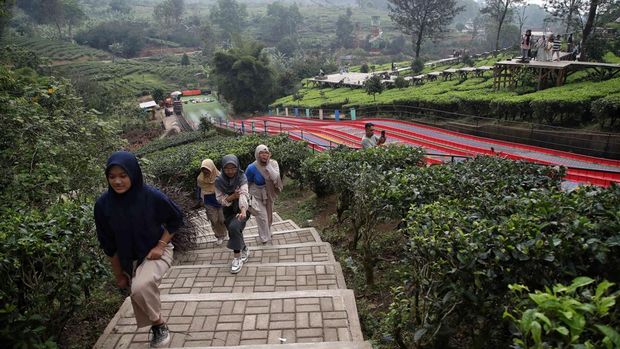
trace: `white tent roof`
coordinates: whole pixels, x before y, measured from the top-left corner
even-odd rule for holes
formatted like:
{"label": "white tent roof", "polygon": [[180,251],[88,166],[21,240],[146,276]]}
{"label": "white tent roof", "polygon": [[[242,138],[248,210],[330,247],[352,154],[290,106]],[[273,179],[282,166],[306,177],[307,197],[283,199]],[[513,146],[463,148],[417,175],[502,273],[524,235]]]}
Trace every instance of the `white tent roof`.
{"label": "white tent roof", "polygon": [[157,106],[157,103],[154,101],[147,101],[149,102],[144,102],[139,104],[139,106],[142,110],[143,109],[149,108]]}
{"label": "white tent roof", "polygon": [[171,93],[172,96],[179,95],[180,95],[183,93],[179,91],[175,91]]}

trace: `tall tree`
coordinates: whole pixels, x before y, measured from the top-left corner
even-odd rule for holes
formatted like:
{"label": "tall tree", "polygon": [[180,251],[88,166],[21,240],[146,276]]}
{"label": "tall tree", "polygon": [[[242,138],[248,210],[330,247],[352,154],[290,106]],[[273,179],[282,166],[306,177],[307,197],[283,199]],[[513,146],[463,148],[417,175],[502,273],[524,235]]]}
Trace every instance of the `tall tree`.
{"label": "tall tree", "polygon": [[184,0],[165,0],[155,6],[154,11],[154,16],[157,21],[163,24],[168,27],[174,24],[178,24],[180,23],[185,10]]}
{"label": "tall tree", "polygon": [[288,7],[279,2],[275,2],[267,6],[267,15],[261,19],[261,30],[267,39],[275,43],[281,41],[284,37],[296,38],[298,34],[298,30],[303,23],[303,17],[301,14],[297,5],[293,4]]}
{"label": "tall tree", "polygon": [[17,0],[16,5],[32,18],[36,23],[43,24],[50,24],[55,26],[58,32],[58,37],[62,39],[62,27],[69,26],[69,37],[72,37],[72,30],[73,26],[77,25],[84,21],[87,17],[83,11],[77,0]]}
{"label": "tall tree", "polygon": [[418,58],[420,53],[420,48],[424,40],[428,38],[437,39],[441,37],[443,33],[447,31],[447,26],[452,23],[453,18],[464,8],[456,6],[456,0],[389,0],[388,8],[390,12],[389,16],[400,28],[403,33],[411,36],[415,52],[415,57]]}
{"label": "tall tree", "polygon": [[588,39],[589,39],[594,27],[597,14],[598,7],[602,0],[589,0],[589,6],[587,18],[582,33],[582,41],[581,39],[582,47],[582,51],[579,59],[583,61],[587,60],[587,52],[589,47]]}
{"label": "tall tree", "polygon": [[495,50],[499,50],[500,35],[504,24],[506,20],[510,20],[511,18],[510,12],[514,6],[523,2],[525,0],[486,0],[485,7],[482,8],[481,13],[488,15],[495,24],[497,30],[496,35],[495,46]]}
{"label": "tall tree", "polygon": [[351,47],[353,40],[353,33],[355,28],[353,23],[351,19],[352,15],[352,12],[350,8],[348,8],[345,14],[339,16],[336,25],[336,36],[335,45],[338,47],[343,47],[347,48]]}
{"label": "tall tree", "polygon": [[190,65],[190,62],[189,57],[185,52],[182,56],[180,63],[182,66],[186,66]]}
{"label": "tall tree", "polygon": [[213,66],[212,75],[220,95],[230,102],[236,112],[252,112],[256,110],[262,110],[273,99],[275,86],[274,72],[270,69],[268,57],[262,51],[263,47],[255,42],[238,42],[237,47],[229,50],[216,52],[213,59]]}
{"label": "tall tree", "polygon": [[12,8],[14,4],[14,0],[0,0],[0,38],[3,36],[4,28],[10,19],[12,15]]}
{"label": "tall tree", "polygon": [[211,57],[215,50],[216,45],[216,40],[215,33],[212,27],[208,21],[204,21],[199,28],[199,33],[201,40],[203,44],[202,54],[208,57]]}
{"label": "tall tree", "polygon": [[471,39],[472,42],[477,39],[480,36],[481,32],[482,27],[483,29],[484,23],[484,17],[482,14],[478,14],[477,16],[473,18],[472,22]]}
{"label": "tall tree", "polygon": [[57,29],[59,38],[62,37],[61,29],[64,24],[63,0],[17,0],[16,5],[32,18],[36,23],[43,24],[54,24]]}
{"label": "tall tree", "polygon": [[580,26],[582,20],[585,16],[585,22],[582,27],[581,34],[581,50],[580,60],[587,60],[588,50],[591,50],[595,42],[589,43],[598,21],[602,18],[607,18],[609,13],[617,15],[618,0],[547,0],[545,4],[545,9],[551,13],[555,17],[563,19],[567,26],[567,33]]}
{"label": "tall tree", "polygon": [[231,40],[236,34],[240,34],[246,26],[246,20],[248,16],[245,4],[240,4],[235,0],[218,0],[216,6],[211,10],[210,17],[211,21],[217,25],[221,30],[223,34],[223,38],[226,40]]}
{"label": "tall tree", "polygon": [[364,88],[367,94],[374,96],[373,97],[373,101],[376,101],[376,93],[380,94],[384,91],[384,86],[381,81],[381,77],[378,75],[372,75],[371,77],[367,79],[364,83]]}
{"label": "tall tree", "polygon": [[[520,4],[516,9],[516,16],[519,26],[519,32],[521,35],[524,31],[523,32],[523,27],[528,18],[527,13],[526,15],[526,10],[528,6],[527,4]],[[520,36],[518,39],[520,40]]]}
{"label": "tall tree", "polygon": [[78,25],[88,18],[81,8],[76,0],[64,0],[63,7],[64,22],[68,27],[68,32],[69,38],[73,38],[72,29],[73,27]]}
{"label": "tall tree", "polygon": [[562,19],[566,26],[565,33],[569,33],[578,28],[583,29],[582,14],[586,12],[589,1],[585,0],[546,0],[544,4],[545,10],[550,13],[553,17]]}

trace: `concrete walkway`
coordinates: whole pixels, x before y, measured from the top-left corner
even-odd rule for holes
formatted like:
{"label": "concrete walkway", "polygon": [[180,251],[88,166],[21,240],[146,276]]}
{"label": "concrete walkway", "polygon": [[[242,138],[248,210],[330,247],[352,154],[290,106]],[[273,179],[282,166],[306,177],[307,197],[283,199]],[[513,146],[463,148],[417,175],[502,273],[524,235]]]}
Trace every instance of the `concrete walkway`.
{"label": "concrete walkway", "polygon": [[[244,233],[246,244],[251,248],[251,255],[241,272],[235,275],[230,273],[231,251],[215,244],[215,238],[205,217],[197,218],[203,230],[198,242],[198,249],[182,255],[175,255],[175,261],[160,285],[163,317],[167,319],[172,335],[171,348],[210,348],[267,349],[281,344],[290,349],[370,349],[371,345],[363,340],[353,291],[347,289],[340,264],[335,261],[330,244],[322,242],[315,228],[301,228],[292,221],[282,219],[274,212],[273,239],[267,246],[259,242],[254,218],[249,221]],[[130,299],[126,299],[96,344],[94,348],[148,348],[148,328],[136,330]]]}

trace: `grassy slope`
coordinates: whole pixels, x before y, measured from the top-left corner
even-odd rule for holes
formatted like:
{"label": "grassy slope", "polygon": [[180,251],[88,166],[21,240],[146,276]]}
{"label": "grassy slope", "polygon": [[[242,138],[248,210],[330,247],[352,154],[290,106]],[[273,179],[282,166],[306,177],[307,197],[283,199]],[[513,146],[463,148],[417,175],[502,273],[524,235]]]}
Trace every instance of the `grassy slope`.
{"label": "grassy slope", "polygon": [[110,54],[104,51],[88,47],[62,41],[57,41],[40,38],[30,38],[18,36],[14,36],[10,38],[11,42],[20,47],[34,51],[40,56],[47,59],[52,63],[57,62],[69,63],[74,62],[96,60],[104,60],[111,59]]}
{"label": "grassy slope", "polygon": [[[503,100],[518,102],[527,102],[535,100],[557,99],[571,100],[578,99],[589,102],[607,95],[620,93],[620,77],[600,82],[582,80],[586,73],[581,72],[572,75],[566,85],[539,91],[531,89],[512,91],[504,89],[497,91],[493,90],[491,72],[486,72],[484,78],[470,78],[461,82],[457,77],[447,81],[428,82],[420,86],[412,86],[402,89],[391,88],[376,96],[376,101],[362,89],[340,88],[322,88],[304,87],[298,92],[303,95],[303,99],[295,101],[292,96],[285,96],[275,101],[271,106],[296,106],[304,108],[313,108],[326,107],[331,108],[340,107],[344,108],[369,106],[379,104],[393,104],[414,102],[437,105],[457,103],[462,100],[488,101],[489,102]],[[463,64],[438,66],[434,68],[425,67],[424,72],[439,71],[450,68],[460,68]],[[476,66],[487,65],[492,65],[497,59],[489,58],[475,62]],[[375,70],[389,69],[389,65],[375,66]],[[404,66],[408,62],[398,62],[398,66]],[[359,70],[358,66],[351,70]]]}
{"label": "grassy slope", "polygon": [[203,86],[204,80],[196,78],[194,74],[202,73],[203,69],[199,65],[182,66],[178,64],[153,62],[142,60],[118,60],[114,63],[107,61],[97,61],[81,62],[60,66],[55,68],[64,75],[73,76],[85,76],[101,84],[107,89],[114,89],[132,95],[136,95],[143,91],[150,91],[156,88],[161,88],[165,91],[172,91],[179,88]]}

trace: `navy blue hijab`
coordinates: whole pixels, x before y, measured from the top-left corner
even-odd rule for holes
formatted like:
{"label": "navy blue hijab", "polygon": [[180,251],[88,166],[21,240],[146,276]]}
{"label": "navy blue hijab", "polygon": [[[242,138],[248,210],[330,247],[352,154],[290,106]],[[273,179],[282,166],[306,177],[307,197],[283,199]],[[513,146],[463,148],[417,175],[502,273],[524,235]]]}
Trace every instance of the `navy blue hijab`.
{"label": "navy blue hijab", "polygon": [[123,271],[132,276],[133,272],[133,262],[141,263],[152,248],[157,245],[164,231],[164,226],[172,235],[183,225],[183,216],[181,211],[173,201],[153,187],[144,184],[142,172],[137,159],[132,153],[121,151],[113,153],[107,161],[105,173],[106,177],[113,166],[119,166],[126,172],[132,182],[129,190],[121,194],[116,193],[108,182],[108,190],[100,196],[95,205],[95,219],[98,238],[105,253],[111,257],[118,254]]}

